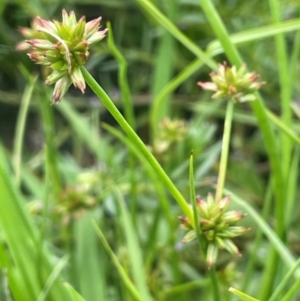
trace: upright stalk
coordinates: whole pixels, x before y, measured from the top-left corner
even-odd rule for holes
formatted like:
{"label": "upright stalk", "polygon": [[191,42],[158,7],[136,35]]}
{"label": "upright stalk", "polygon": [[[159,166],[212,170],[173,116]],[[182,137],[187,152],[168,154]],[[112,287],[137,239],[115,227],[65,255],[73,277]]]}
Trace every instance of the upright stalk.
{"label": "upright stalk", "polygon": [[225,181],[227,167],[228,155],[229,152],[230,138],[232,121],[234,105],[234,101],[233,100],[229,100],[227,106],[226,115],[224,125],[224,129],[222,142],[221,157],[219,171],[217,187],[216,194],[216,201],[219,201],[222,197],[223,190]]}
{"label": "upright stalk", "polygon": [[[259,126],[263,136],[273,178],[274,187],[274,193],[276,204],[275,208],[276,222],[276,232],[279,238],[284,237],[284,200],[285,202],[284,192],[286,187],[283,175],[282,163],[280,158],[278,145],[272,128],[268,119],[267,111],[259,94],[257,92],[257,100],[251,103],[252,109],[257,118]],[[199,0],[201,6],[215,34],[220,41],[223,48],[231,63],[239,67],[242,63],[242,59],[236,47],[232,42],[225,26],[214,6],[211,0]],[[271,289],[277,273],[277,269],[276,266],[278,262],[278,256],[275,251],[271,253],[275,255],[271,257],[272,274],[268,272],[268,277],[272,280],[268,282],[267,293]]]}
{"label": "upright stalk", "polygon": [[28,110],[32,94],[37,78],[37,77],[33,78],[30,78],[29,84],[27,86],[22,97],[20,109],[19,110],[14,139],[13,162],[14,169],[16,181],[17,186],[20,187],[21,176],[22,154],[22,149],[24,142],[24,134]]}
{"label": "upright stalk", "polygon": [[194,224],[194,220],[192,212],[185,199],[171,180],[146,146],[138,136],[122,115],[109,97],[101,87],[84,67],[81,67],[81,70],[86,82],[102,102],[105,106],[122,128],[129,138],[138,148],[143,155],[151,165],[156,172],[158,176],[168,189],[178,203],[181,208],[190,221]]}
{"label": "upright stalk", "polygon": [[[292,112],[290,104],[291,104],[291,96],[293,87],[290,83],[292,79],[289,73],[290,71],[288,67],[287,51],[284,37],[283,33],[275,36],[275,41],[277,58],[279,73],[280,88],[281,108],[282,115],[281,118],[287,127],[291,127],[292,123]],[[282,166],[284,178],[287,179],[290,168],[291,159],[292,155],[292,140],[282,132],[281,137],[282,152],[281,150],[282,158]],[[269,0],[270,12],[274,23],[280,23],[281,19],[280,1],[276,0]]]}
{"label": "upright stalk", "polygon": [[[127,62],[126,60],[115,44],[114,39],[112,28],[110,22],[108,22],[107,26],[109,30],[108,39],[108,46],[112,54],[117,61],[119,65],[118,78],[118,82],[121,89],[121,95],[123,106],[124,113],[125,117],[132,128],[135,129],[136,127],[135,125],[134,110],[131,93],[127,77]],[[134,223],[136,223],[137,207],[137,196],[136,187],[137,185],[135,175],[135,169],[136,165],[133,153],[129,150],[128,160],[130,171],[130,180],[131,184],[130,197],[131,201],[130,202],[131,212]]]}
{"label": "upright stalk", "polygon": [[[257,118],[260,129],[263,135],[272,173],[274,177],[274,192],[276,200],[276,231],[279,236],[282,237],[284,230],[284,195],[284,181],[282,171],[281,162],[277,145],[277,141],[275,137],[274,132],[268,119],[267,109],[265,107],[259,94],[257,94],[257,100],[250,103],[253,111]],[[232,42],[225,26],[214,6],[211,0],[203,0],[199,1],[202,8],[215,34],[221,43],[225,53],[228,57],[231,63],[239,67],[243,61],[236,47]]]}
{"label": "upright stalk", "polygon": [[220,295],[218,285],[218,281],[216,275],[215,267],[213,266],[212,266],[209,271],[210,276],[211,280],[213,293],[214,301],[219,301],[220,299]]}

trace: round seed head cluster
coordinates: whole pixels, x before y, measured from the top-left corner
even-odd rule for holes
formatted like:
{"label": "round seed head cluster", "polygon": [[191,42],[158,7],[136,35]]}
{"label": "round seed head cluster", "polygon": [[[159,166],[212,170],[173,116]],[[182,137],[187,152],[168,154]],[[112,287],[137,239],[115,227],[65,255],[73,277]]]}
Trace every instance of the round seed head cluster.
{"label": "round seed head cluster", "polygon": [[[233,238],[242,234],[250,229],[239,226],[236,226],[237,222],[243,218],[246,215],[237,211],[226,211],[230,201],[230,195],[218,201],[215,201],[213,195],[209,193],[206,201],[199,196],[197,196],[196,201],[198,218],[199,224],[203,237],[207,243],[206,258],[206,263],[209,268],[216,262],[218,255],[218,249],[225,249],[232,254],[240,255],[238,248],[232,241]],[[189,230],[189,232],[183,237],[183,242],[189,242],[196,239],[196,232],[193,225],[187,217],[180,217],[181,223],[181,228]]]}
{"label": "round seed head cluster", "polygon": [[256,99],[254,92],[258,90],[266,82],[258,82],[259,75],[254,72],[246,72],[246,65],[244,64],[237,70],[236,66],[229,67],[225,61],[223,64],[219,64],[218,72],[212,72],[210,75],[212,82],[198,82],[199,86],[206,90],[214,91],[215,92],[212,96],[212,98],[220,99],[221,98],[230,98],[237,102],[243,102],[252,101]]}
{"label": "round seed head cluster", "polygon": [[77,88],[83,93],[86,87],[84,79],[80,69],[86,62],[89,56],[89,49],[91,45],[103,39],[107,32],[107,28],[99,32],[101,17],[88,22],[87,23],[84,15],[77,21],[75,14],[72,10],[69,14],[63,8],[62,15],[62,23],[56,20],[50,21],[45,20],[40,17],[36,17],[32,23],[32,28],[21,28],[20,30],[27,40],[17,45],[17,50],[29,50],[28,57],[37,64],[45,65],[52,71],[45,81],[47,85],[55,84],[54,91],[52,97],[52,104],[59,102],[72,83]]}

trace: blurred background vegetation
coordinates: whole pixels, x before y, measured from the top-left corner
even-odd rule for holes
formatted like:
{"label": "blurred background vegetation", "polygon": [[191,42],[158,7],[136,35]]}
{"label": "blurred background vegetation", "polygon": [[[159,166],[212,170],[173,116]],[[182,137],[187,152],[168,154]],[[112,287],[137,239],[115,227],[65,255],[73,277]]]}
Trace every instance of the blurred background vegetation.
{"label": "blurred background vegetation", "polygon": [[[167,126],[161,123],[159,133],[154,137],[149,124],[151,102],[167,84],[195,59],[194,55],[161,27],[135,0],[89,0],[85,1],[27,0],[0,0],[0,137],[13,166],[17,151],[15,141],[20,105],[29,94],[30,102],[22,148],[22,165],[19,182],[30,213],[41,230],[43,238],[56,260],[66,254],[71,257],[61,276],[80,292],[87,301],[108,300],[134,300],[125,288],[90,223],[92,219],[97,221],[118,258],[128,273],[132,276],[132,263],[138,255],[143,257],[143,276],[155,300],[212,300],[211,288],[206,276],[206,268],[199,254],[197,243],[183,245],[180,241],[184,234],[178,227],[177,216],[182,214],[176,203],[145,167],[128,159],[128,150],[113,131],[118,129],[116,123],[90,90],[83,95],[72,87],[61,104],[50,107],[51,90],[43,86],[45,75],[39,66],[32,64],[25,52],[16,52],[15,47],[22,38],[18,27],[29,27],[32,19],[37,15],[47,19],[61,19],[61,9],[75,10],[77,17],[85,14],[87,21],[102,16],[102,28],[106,28],[106,22],[111,22],[116,44],[128,63],[128,79],[134,105],[137,132],[145,143],[149,144],[158,159],[184,196],[189,200],[188,163],[190,151],[194,149],[196,193],[205,196],[216,182],[223,127],[224,105],[217,106],[210,99],[210,94],[201,90],[195,83],[208,80],[209,68],[205,66],[196,70],[172,92],[165,95],[163,105],[157,117],[157,124],[168,116]],[[268,197],[269,167],[260,132],[249,107],[246,103],[235,110],[229,165],[226,184],[260,211]],[[224,252],[217,263],[217,274],[227,301],[231,298],[227,291],[229,286],[244,287],[249,294],[256,295],[259,288],[268,248],[263,236],[258,237],[260,244],[255,243],[256,225],[246,218],[244,224],[253,230],[235,242],[243,254],[243,258],[236,258]],[[270,37],[238,46],[243,58],[250,70],[254,70],[268,83],[261,90],[267,105],[274,113],[280,112],[280,91],[274,38]],[[205,50],[215,37],[197,0],[151,0],[183,33]],[[267,1],[215,0],[214,4],[231,34],[271,24],[272,20]],[[123,112],[118,81],[118,64],[107,46],[106,39],[94,47],[86,67]],[[299,205],[291,209],[291,225],[288,240],[294,254],[300,254],[299,223]],[[299,18],[300,4],[298,0],[280,1],[282,21]],[[135,231],[127,227],[118,200],[120,192],[127,205]],[[299,58],[293,88],[293,103],[296,114],[299,109]],[[288,53],[292,54],[297,40],[295,31],[285,34]],[[3,272],[0,299],[10,301]],[[184,122],[175,124],[175,130],[168,128],[168,121],[181,118]],[[39,75],[33,91],[29,91],[35,75]],[[54,183],[44,178],[47,167]],[[127,235],[133,234],[137,239],[132,246]],[[222,63],[227,58],[220,53],[215,59]],[[251,257],[252,271],[244,275]],[[293,128],[299,132],[298,119]],[[296,186],[294,199],[300,188]],[[272,212],[272,205],[265,210]],[[49,198],[46,207],[45,194]]]}

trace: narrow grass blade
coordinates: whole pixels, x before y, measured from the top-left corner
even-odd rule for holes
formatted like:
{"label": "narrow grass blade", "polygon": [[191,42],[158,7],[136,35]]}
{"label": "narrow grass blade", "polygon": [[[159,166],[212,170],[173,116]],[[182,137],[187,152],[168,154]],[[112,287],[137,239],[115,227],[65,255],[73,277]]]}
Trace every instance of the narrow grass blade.
{"label": "narrow grass blade", "polygon": [[151,165],[146,159],[140,152],[137,146],[130,141],[125,135],[113,127],[107,124],[103,124],[103,128],[107,130],[110,133],[117,138],[129,148],[141,162],[147,173],[153,182],[155,187],[159,187],[157,191],[159,196],[163,196],[160,199],[162,203],[162,207],[164,208],[164,212],[169,223],[171,226],[173,223],[173,218],[172,213],[169,206],[167,198],[164,196],[163,189],[164,187],[162,182],[158,179],[154,170],[153,170]]}
{"label": "narrow grass blade", "polygon": [[74,301],[85,301],[85,299],[76,291],[74,289],[71,285],[65,282],[64,285],[69,292],[70,292],[72,296]]}
{"label": "narrow grass blade", "polygon": [[[240,32],[235,34],[230,35],[231,42],[238,46],[241,44],[246,44],[256,40],[264,39],[278,34],[283,33],[294,31],[300,29],[300,19],[295,19],[265,26]],[[195,72],[200,69],[204,62],[200,59],[197,59],[191,63],[178,75],[165,86],[155,98],[152,105],[151,110],[151,117],[152,131],[157,123],[157,118],[154,117],[159,113],[160,108],[164,101],[170,93],[176,89],[180,84]],[[224,52],[221,44],[217,39],[208,44],[207,51],[209,56],[214,56]],[[294,67],[295,63],[290,65]],[[289,136],[293,139],[293,137],[290,134]],[[298,57],[295,54],[294,57]],[[294,138],[297,137],[294,134]]]}
{"label": "narrow grass blade", "polygon": [[49,171],[51,182],[52,189],[55,195],[59,194],[61,190],[61,178],[58,167],[58,151],[55,144],[55,139],[56,135],[54,117],[53,111],[53,107],[49,106],[49,102],[45,102],[45,99],[51,99],[46,88],[43,89],[43,94],[40,95],[39,100],[39,106],[40,114],[42,118],[42,124],[43,132],[45,139],[45,143],[48,149],[47,155],[48,155],[47,161],[50,162],[50,167]]}
{"label": "narrow grass blade", "polygon": [[172,295],[181,294],[179,293],[187,292],[198,289],[199,288],[207,288],[209,285],[209,279],[200,279],[202,280],[197,280],[189,282],[179,285],[171,287],[166,290],[162,292],[162,295],[168,297]]}
{"label": "narrow grass blade", "polygon": [[[290,81],[288,66],[287,51],[283,33],[275,36],[276,55],[278,66],[278,72],[280,87],[281,120],[283,121],[288,128],[292,126],[292,111],[290,106],[292,93],[292,87]],[[281,170],[283,177],[283,187],[285,191],[287,188],[287,180],[290,167],[292,152],[292,140],[281,132],[280,139],[280,150]],[[269,275],[276,275],[276,264],[278,264],[275,254],[270,257],[274,259],[266,266],[262,280],[264,283],[260,290],[260,298],[263,300],[268,299],[271,295],[275,280],[275,276],[271,277]],[[285,228],[284,227],[286,224],[284,212],[285,203],[284,199],[280,200],[277,198],[275,214],[276,213],[277,232],[282,239],[285,235]],[[270,0],[268,1],[270,8],[271,17],[274,23],[279,23],[281,18],[280,2],[276,0]],[[278,197],[277,192],[275,197]]]}
{"label": "narrow grass blade", "polygon": [[21,100],[21,105],[20,107],[16,124],[16,129],[14,137],[14,148],[12,158],[13,156],[13,163],[17,186],[19,186],[20,182],[21,175],[22,155],[22,150],[24,134],[27,114],[32,94],[37,78],[37,77],[30,79],[28,84],[26,87]]}
{"label": "narrow grass blade", "polygon": [[136,0],[147,12],[148,13],[162,26],[167,30],[179,41],[188,49],[204,62],[208,66],[213,69],[217,69],[217,64],[203,51],[185,35],[165,16],[148,0]]}
{"label": "narrow grass blade", "polygon": [[230,141],[231,134],[232,120],[234,109],[234,102],[231,98],[227,103],[226,114],[224,123],[224,127],[222,141],[222,147],[220,163],[218,178],[215,198],[217,202],[220,201],[223,195],[223,189],[224,187],[227,168],[227,164],[229,151]]}
{"label": "narrow grass blade", "polygon": [[[247,291],[249,285],[254,276],[255,271],[256,269],[256,265],[257,257],[253,256],[249,256],[251,257],[247,263],[247,268],[245,272],[244,281],[242,288],[242,291]],[[271,212],[272,204],[272,182],[270,179],[269,182],[267,186],[265,195],[263,199],[263,205],[264,203],[263,209],[261,213],[262,218],[265,220],[267,219]],[[263,241],[263,232],[262,232],[260,227],[259,226],[255,234],[255,239],[254,239],[252,252],[255,254],[259,249]]]}
{"label": "narrow grass blade", "polygon": [[[291,103],[292,87],[290,83],[290,79],[288,67],[287,51],[283,33],[275,36],[276,53],[278,66],[278,73],[280,85],[281,111],[281,118],[287,127],[291,127],[292,123],[292,112],[290,104]],[[285,135],[281,135],[281,152],[282,168],[284,177],[287,178],[287,176],[290,166],[292,146],[291,140]],[[280,4],[278,0],[268,0],[270,8],[271,16],[274,23],[279,23],[281,18],[280,16],[281,14]]]}
{"label": "narrow grass blade", "polygon": [[205,254],[206,244],[203,238],[203,235],[201,230],[200,225],[199,217],[197,207],[195,190],[194,175],[194,166],[193,168],[194,162],[193,157],[193,153],[192,151],[190,156],[189,175],[190,195],[190,196],[193,212],[195,223],[195,229],[197,236],[199,244],[200,249],[203,257],[205,257]]}
{"label": "narrow grass blade", "polygon": [[109,152],[108,149],[108,145],[104,142],[106,142],[104,136],[99,142],[97,139],[93,139],[93,133],[91,133],[91,128],[87,121],[79,114],[75,110],[68,102],[62,100],[56,107],[63,115],[67,120],[80,140],[81,139],[89,150],[96,156],[98,161],[103,162],[101,161],[107,162],[107,156]]}
{"label": "narrow grass blade", "polygon": [[107,291],[106,289],[107,285],[105,277],[107,271],[106,266],[106,262],[107,258],[104,253],[105,252],[103,248],[96,243],[98,239],[92,224],[93,214],[89,213],[74,224],[74,234],[76,242],[75,249],[73,254],[77,281],[80,292],[85,299],[88,300],[101,301],[107,299]]}
{"label": "narrow grass blade", "polygon": [[129,137],[132,143],[133,143],[137,146],[139,150],[150,164],[155,171],[160,180],[165,184],[169,191],[177,202],[186,215],[191,221],[193,224],[193,216],[191,210],[183,196],[173,182],[169,177],[150,151],[136,133],[130,126],[116,107],[112,101],[103,89],[99,85],[86,69],[82,67],[81,70],[85,79],[87,83],[101,101],[126,133]]}
{"label": "narrow grass blade", "polygon": [[[20,295],[20,288],[23,284],[24,292],[29,298],[29,300],[37,300],[38,296],[42,290],[52,270],[49,255],[44,248],[40,249],[40,244],[38,240],[38,232],[24,208],[24,204],[21,196],[12,183],[9,172],[5,166],[6,159],[3,154],[2,148],[0,148],[0,225],[6,243],[9,249],[10,256],[14,263],[14,270],[8,272],[11,281],[10,286],[14,295]],[[72,301],[72,297],[69,294],[63,287],[60,280],[56,279],[52,286],[47,299],[51,301],[63,299],[65,301]]]}
{"label": "narrow grass blade", "polygon": [[247,301],[259,301],[259,300],[248,295],[234,288],[231,287],[230,286],[229,291],[238,296],[240,300]]}
{"label": "narrow grass blade", "polygon": [[128,251],[129,253],[131,269],[132,269],[133,278],[138,290],[145,301],[151,301],[152,299],[149,292],[147,285],[147,281],[145,276],[143,262],[143,256],[141,251],[141,247],[139,246],[138,241],[137,235],[124,202],[124,200],[119,190],[114,189],[114,194],[116,198],[118,205],[120,209],[121,217],[121,222],[125,237],[126,237]]}
{"label": "narrow grass blade", "polygon": [[37,299],[37,301],[45,301],[48,295],[50,290],[54,284],[54,283],[59,277],[61,272],[67,264],[70,256],[66,255],[63,257],[62,257],[56,265],[49,277],[43,289]]}
{"label": "narrow grass blade", "polygon": [[[258,99],[250,104],[256,116],[265,141],[266,148],[271,165],[274,178],[274,187],[277,206],[276,205],[277,223],[277,233],[282,236],[283,230],[283,221],[284,223],[283,214],[284,210],[283,206],[284,194],[283,196],[284,186],[284,182],[282,174],[281,162],[279,157],[279,153],[274,133],[268,121],[267,123],[267,111],[259,95],[257,94]],[[200,3],[216,35],[220,41],[225,52],[232,64],[236,65],[238,68],[242,63],[242,59],[235,46],[230,39],[229,35],[225,26],[214,6],[210,0],[204,0]]]}
{"label": "narrow grass blade", "polygon": [[[153,188],[157,195],[157,199],[159,200],[157,209],[160,217],[163,213],[168,224],[170,231],[170,243],[173,247],[176,243],[176,231],[174,230],[176,227],[176,220],[174,220],[169,202],[169,200],[166,195],[165,188],[163,184],[157,177],[151,166],[147,160],[143,156],[138,149],[123,133],[111,126],[104,124],[103,127],[110,133],[118,139],[128,147],[136,156],[141,162],[146,172],[151,180],[153,184]],[[155,227],[158,226],[154,224],[152,229],[153,231],[149,236],[145,249],[146,251],[146,257],[145,261],[144,268],[145,273],[147,273],[148,269],[156,255],[157,250],[157,246],[155,238],[157,234]],[[178,253],[174,247],[173,252],[171,261],[172,269],[174,273],[174,278],[177,279],[180,272],[178,270]]]}
{"label": "narrow grass blade", "polygon": [[[274,181],[274,194],[276,202],[275,212],[276,220],[276,232],[279,238],[283,238],[285,234],[284,211],[284,201],[285,199],[284,192],[286,188],[286,182],[283,176],[283,172],[279,146],[273,130],[269,121],[268,120],[267,111],[259,94],[256,92],[257,100],[250,104],[254,113],[257,117],[258,123],[264,139],[264,143],[270,163],[272,174]],[[228,58],[230,63],[238,67],[242,65],[243,61],[236,47],[232,42],[230,38],[224,23],[223,22],[213,4],[210,0],[198,0],[215,34],[220,41]],[[270,267],[273,269],[265,274],[268,279],[268,283],[264,285],[263,289],[268,293],[271,289],[272,284],[276,277],[278,260],[277,253],[273,252],[270,257]],[[264,299],[268,296],[264,295]]]}
{"label": "narrow grass blade", "polygon": [[288,229],[292,222],[293,218],[294,209],[296,206],[297,198],[296,196],[298,192],[298,187],[299,181],[298,183],[299,175],[299,170],[300,152],[299,148],[295,148],[294,152],[288,177],[287,191],[286,202],[286,211],[285,215],[286,227]]}
{"label": "narrow grass blade", "polygon": [[[295,34],[294,43],[291,55],[290,54],[289,67],[290,86],[290,89],[293,89],[294,86],[296,81],[297,81],[297,63],[300,53],[300,30],[298,30]],[[291,108],[293,111],[292,102],[291,104]],[[300,24],[300,19],[299,22]]]}
{"label": "narrow grass blade", "polygon": [[297,279],[297,280],[292,286],[285,294],[280,300],[281,301],[290,301],[292,299],[293,295],[297,293],[299,291],[300,283],[300,279]]}
{"label": "narrow grass blade", "polygon": [[286,289],[286,287],[289,282],[300,265],[300,259],[298,259],[294,265],[288,272],[285,276],[277,286],[277,287],[271,296],[268,300],[269,301],[274,301],[279,300],[281,295],[283,294]]}
{"label": "narrow grass blade", "polygon": [[126,287],[131,294],[134,299],[138,301],[144,301],[143,297],[141,295],[137,289],[132,282],[129,276],[127,275],[125,270],[120,263],[117,257],[109,245],[104,235],[96,223],[97,222],[93,222],[96,232],[102,243],[107,252],[111,258],[123,282]]}
{"label": "narrow grass blade", "polygon": [[160,109],[164,102],[167,98],[178,86],[199,69],[203,64],[202,60],[196,59],[198,60],[195,60],[191,63],[181,72],[164,86],[161,91],[157,94],[153,101],[151,106],[150,117],[151,126],[152,134],[152,139],[155,135],[155,133],[157,129],[157,125],[159,121],[159,117],[158,119]]}
{"label": "narrow grass blade", "polygon": [[108,34],[108,40],[107,44],[112,54],[118,62],[119,66],[118,78],[118,82],[121,90],[122,96],[123,107],[125,114],[124,114],[128,122],[132,127],[133,128],[135,128],[135,119],[134,115],[132,99],[130,90],[127,78],[127,63],[124,57],[120,51],[118,49],[115,44],[113,34],[112,28],[110,22],[107,23],[107,28],[109,29]]}
{"label": "narrow grass blade", "polygon": [[282,134],[286,135],[287,137],[299,145],[300,145],[300,139],[292,129],[291,131],[291,126],[288,126],[271,112],[269,111],[267,111],[267,115],[270,121],[273,123],[281,130]]}
{"label": "narrow grass blade", "polygon": [[[271,228],[263,219],[258,212],[249,205],[249,204],[227,189],[225,189],[226,193],[231,195],[231,198],[233,202],[244,208],[244,209],[260,228],[263,233],[264,233],[278,253],[280,257],[287,267],[290,269],[294,266],[295,262],[294,258],[288,249]],[[300,277],[300,268],[295,273],[296,278]]]}
{"label": "narrow grass blade", "polygon": [[41,180],[34,174],[30,171],[28,167],[23,165],[22,168],[21,173],[21,177],[22,183],[29,193],[37,199],[43,199],[44,195],[44,186]]}
{"label": "narrow grass blade", "polygon": [[285,294],[280,300],[281,301],[288,301],[292,300],[294,294],[295,295],[298,291],[299,293],[300,279],[297,279],[297,280],[292,286]]}
{"label": "narrow grass blade", "polygon": [[[113,55],[117,60],[119,65],[118,78],[118,82],[121,89],[122,98],[124,114],[126,119],[132,128],[135,129],[136,127],[136,123],[134,113],[134,109],[130,90],[127,77],[127,63],[123,55],[118,49],[115,44],[114,40],[113,33],[110,23],[108,21],[107,26],[109,30],[108,33],[108,46]],[[130,152],[128,160],[129,162],[129,166],[131,174],[130,176],[131,186],[131,205],[130,203],[131,210],[131,214],[134,221],[136,220],[137,210],[137,199],[136,188],[135,169],[136,165],[132,153]]]}
{"label": "narrow grass blade", "polygon": [[[294,19],[264,26],[257,28],[247,30],[236,33],[230,35],[230,38],[233,44],[237,46],[241,45],[246,44],[253,41],[260,40],[272,37],[281,34],[299,30],[300,28],[300,19]],[[224,52],[224,50],[219,40],[214,40],[208,44],[207,51],[210,54],[214,56],[220,54]]]}
{"label": "narrow grass blade", "polygon": [[[152,96],[155,97],[159,94],[162,89],[167,85],[171,78],[175,68],[176,54],[177,45],[176,41],[172,35],[168,32],[164,30],[158,41],[156,50],[155,59],[155,64],[153,73],[152,86]],[[171,5],[166,1],[162,1],[160,6],[163,7],[169,20],[175,23],[178,17],[179,4],[177,0],[174,0]],[[170,116],[170,98],[166,97],[162,103],[161,102],[160,110],[156,112],[156,126],[165,117]]]}

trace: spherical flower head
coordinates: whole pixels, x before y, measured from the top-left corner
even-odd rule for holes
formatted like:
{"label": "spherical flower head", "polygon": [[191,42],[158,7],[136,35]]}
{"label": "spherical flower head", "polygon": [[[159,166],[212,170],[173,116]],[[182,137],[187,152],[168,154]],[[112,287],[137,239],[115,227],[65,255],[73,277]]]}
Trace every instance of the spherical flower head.
{"label": "spherical flower head", "polygon": [[159,135],[161,140],[166,140],[169,144],[176,141],[180,141],[184,139],[185,138],[188,131],[186,124],[183,120],[175,119],[171,120],[171,119],[167,117],[165,118],[164,118],[160,124],[160,128]]}
{"label": "spherical flower head", "polygon": [[165,117],[159,124],[159,129],[158,134],[152,146],[148,146],[150,150],[153,154],[159,161],[163,161],[166,159],[171,147],[176,147],[175,144],[181,141],[186,138],[189,130],[187,125],[184,120],[176,119],[170,119],[169,117]]}
{"label": "spherical flower head", "polygon": [[59,202],[52,209],[54,216],[59,218],[63,226],[68,226],[71,222],[73,220],[79,219],[86,215],[88,211],[95,207],[97,203],[97,199],[86,190],[82,189],[82,187],[78,186],[66,186],[60,193],[58,197]]}
{"label": "spherical flower head", "polygon": [[[212,194],[208,194],[206,201],[197,195],[196,201],[199,225],[204,238],[207,241],[206,262],[209,269],[217,260],[219,249],[225,249],[232,254],[240,255],[238,248],[236,246],[231,239],[244,233],[250,229],[239,226],[236,226],[237,222],[243,218],[245,214],[235,211],[226,211],[230,201],[230,195],[218,201],[215,200]],[[196,232],[192,224],[187,217],[180,217],[181,223],[181,228],[189,230],[189,232],[183,237],[183,242],[189,242],[196,239]]]}
{"label": "spherical flower head", "polygon": [[217,99],[224,98],[230,98],[237,102],[241,102],[252,101],[256,99],[254,92],[258,90],[266,82],[258,82],[259,75],[254,72],[246,72],[246,65],[244,64],[237,70],[236,66],[229,67],[225,61],[223,64],[219,64],[219,68],[217,72],[212,72],[210,75],[212,82],[198,82],[199,86],[206,90],[214,91],[215,92],[212,97]]}
{"label": "spherical flower head", "polygon": [[36,63],[47,66],[52,71],[45,81],[47,85],[55,84],[54,91],[52,97],[52,105],[60,101],[72,83],[77,88],[84,94],[86,86],[80,67],[85,64],[89,56],[89,49],[91,45],[103,39],[106,34],[108,29],[99,31],[101,16],[87,23],[84,16],[77,21],[74,11],[72,11],[68,14],[64,8],[62,11],[62,22],[54,20],[50,21],[45,20],[40,17],[36,17],[32,23],[32,29],[22,28],[20,30],[27,40],[17,45],[17,50],[29,50],[28,56]]}

